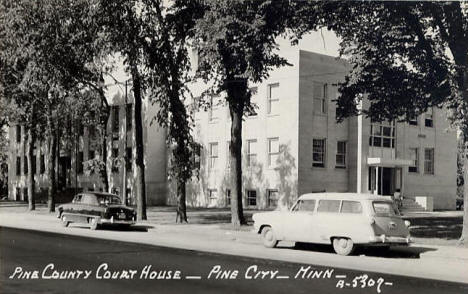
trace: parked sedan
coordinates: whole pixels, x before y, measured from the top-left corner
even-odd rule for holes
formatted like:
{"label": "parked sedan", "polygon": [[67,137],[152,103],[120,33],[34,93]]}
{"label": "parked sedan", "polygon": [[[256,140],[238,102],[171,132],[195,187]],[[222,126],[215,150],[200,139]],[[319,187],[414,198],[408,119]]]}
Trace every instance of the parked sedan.
{"label": "parked sedan", "polygon": [[71,223],[81,223],[88,224],[93,231],[101,225],[105,224],[129,226],[136,223],[136,213],[133,209],[122,204],[121,198],[114,194],[97,192],[84,192],[76,195],[71,203],[64,204],[59,206],[58,209],[57,217],[61,219],[63,225],[66,227]]}
{"label": "parked sedan", "polygon": [[275,247],[280,240],[309,243],[332,244],[335,252],[341,255],[347,255],[352,253],[356,246],[375,246],[406,245],[410,244],[409,222],[402,219],[399,215],[391,200],[385,197],[366,194],[350,193],[313,193],[300,196],[290,211],[277,211],[262,213],[257,213],[253,215],[255,231],[262,235],[265,247]]}

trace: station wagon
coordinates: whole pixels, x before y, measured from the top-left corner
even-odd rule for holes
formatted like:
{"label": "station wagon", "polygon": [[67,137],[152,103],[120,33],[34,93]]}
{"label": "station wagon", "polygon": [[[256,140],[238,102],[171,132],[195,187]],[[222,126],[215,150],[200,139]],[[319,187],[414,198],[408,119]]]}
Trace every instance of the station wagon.
{"label": "station wagon", "polygon": [[121,199],[116,195],[108,193],[94,192],[76,194],[71,203],[63,204],[58,207],[57,217],[61,219],[62,223],[65,227],[72,223],[81,223],[88,224],[93,231],[101,225],[105,224],[116,225],[126,225],[128,226],[134,224],[136,220],[136,212],[130,207],[123,205]]}
{"label": "station wagon", "polygon": [[331,244],[336,252],[341,255],[347,255],[352,253],[356,246],[388,246],[397,244],[406,245],[410,244],[409,222],[402,219],[392,200],[385,197],[368,194],[346,193],[312,193],[301,195],[289,211],[276,211],[253,214],[255,232],[262,234],[264,246],[272,248],[277,246],[278,241],[288,241],[323,244]]}

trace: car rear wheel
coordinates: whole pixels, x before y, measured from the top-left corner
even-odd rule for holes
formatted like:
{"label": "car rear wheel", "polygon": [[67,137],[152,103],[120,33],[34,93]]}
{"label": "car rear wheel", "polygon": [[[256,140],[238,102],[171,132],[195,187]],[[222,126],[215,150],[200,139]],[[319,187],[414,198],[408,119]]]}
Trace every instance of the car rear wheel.
{"label": "car rear wheel", "polygon": [[263,243],[265,247],[269,248],[273,248],[277,246],[278,242],[278,241],[275,236],[273,229],[269,226],[267,226],[263,228],[261,232],[263,239]]}
{"label": "car rear wheel", "polygon": [[68,220],[66,216],[64,215],[62,215],[61,218],[62,224],[64,227],[68,227],[70,222]]}
{"label": "car rear wheel", "polygon": [[98,227],[98,222],[96,218],[90,218],[88,221],[91,230],[96,230]]}
{"label": "car rear wheel", "polygon": [[345,256],[351,254],[353,251],[355,246],[352,240],[348,238],[344,238],[338,237],[340,238],[334,238],[332,244],[333,242],[333,246],[334,250],[337,254]]}

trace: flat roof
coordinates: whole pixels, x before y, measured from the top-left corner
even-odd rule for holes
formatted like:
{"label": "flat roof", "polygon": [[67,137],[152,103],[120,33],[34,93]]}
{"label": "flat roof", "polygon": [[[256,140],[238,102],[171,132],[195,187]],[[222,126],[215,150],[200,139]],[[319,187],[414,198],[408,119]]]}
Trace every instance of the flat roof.
{"label": "flat roof", "polygon": [[325,192],[321,193],[310,193],[304,194],[299,197],[299,199],[321,199],[344,200],[370,200],[389,201],[391,200],[390,196],[384,196],[371,194],[361,193],[348,193],[328,192]]}

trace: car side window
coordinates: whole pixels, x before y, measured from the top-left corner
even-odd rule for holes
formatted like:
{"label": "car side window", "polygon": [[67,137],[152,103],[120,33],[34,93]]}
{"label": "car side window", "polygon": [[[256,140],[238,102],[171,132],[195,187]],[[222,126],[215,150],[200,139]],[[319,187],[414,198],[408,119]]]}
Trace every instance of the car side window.
{"label": "car side window", "polygon": [[314,212],[315,208],[315,200],[302,200],[298,209],[298,211]]}
{"label": "car side window", "polygon": [[345,201],[345,200],[342,202],[341,213],[348,213],[361,214],[362,212],[362,206],[360,202],[356,201]]}
{"label": "car side window", "polygon": [[320,200],[318,205],[317,212],[329,212],[338,213],[340,209],[340,204],[341,200]]}
{"label": "car side window", "polygon": [[82,196],[84,197],[83,198],[82,202],[85,204],[92,205],[96,205],[97,203],[96,197],[94,195],[86,194]]}

